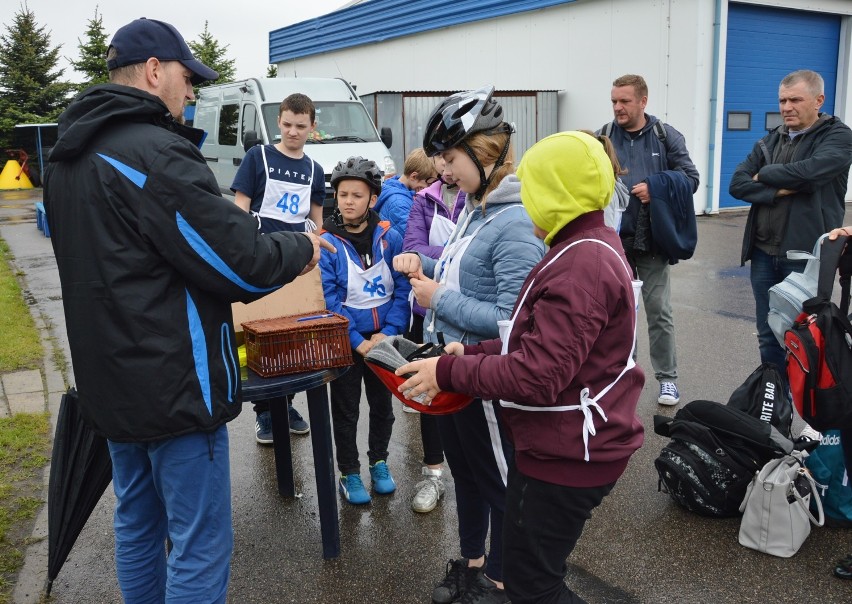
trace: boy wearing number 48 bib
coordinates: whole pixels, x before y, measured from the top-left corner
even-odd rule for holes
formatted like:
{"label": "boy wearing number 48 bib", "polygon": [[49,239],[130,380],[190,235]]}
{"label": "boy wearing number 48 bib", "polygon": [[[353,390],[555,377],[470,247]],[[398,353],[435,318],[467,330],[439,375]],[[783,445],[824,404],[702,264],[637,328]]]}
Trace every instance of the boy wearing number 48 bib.
{"label": "boy wearing number 48 bib", "polygon": [[320,263],[326,308],[348,318],[350,339],[354,363],[347,372],[331,383],[331,410],[337,462],[340,471],[339,492],[348,502],[356,505],[370,503],[371,497],[361,480],[358,448],[356,443],[362,381],[370,411],[369,416],[368,457],[373,491],[378,494],[391,494],[396,486],[386,462],[394,418],[390,392],[373,372],[366,369],[364,357],[375,344],[388,336],[400,335],[407,329],[410,316],[408,279],[392,267],[392,258],[402,250],[402,237],[372,209],[382,186],[382,174],[374,162],[360,157],[352,157],[338,164],[332,172],[331,184],[335,191],[336,209],[323,225],[321,236],[335,246],[337,253],[322,253]]}
{"label": "boy wearing number 48 bib", "polygon": [[[304,146],[316,123],[316,111],[313,102],[306,95],[295,93],[285,98],[280,105],[278,121],[281,137],[274,145],[258,145],[248,150],[230,187],[235,193],[235,204],[257,217],[259,230],[265,233],[284,231],[309,232],[315,230],[322,221],[323,203],[325,192],[323,168],[304,153]],[[262,400],[254,404],[256,416],[255,432],[257,443],[267,445],[273,443],[269,404],[282,404],[277,401]],[[287,397],[290,432],[305,435],[309,430],[308,424],[292,405],[292,397]]]}

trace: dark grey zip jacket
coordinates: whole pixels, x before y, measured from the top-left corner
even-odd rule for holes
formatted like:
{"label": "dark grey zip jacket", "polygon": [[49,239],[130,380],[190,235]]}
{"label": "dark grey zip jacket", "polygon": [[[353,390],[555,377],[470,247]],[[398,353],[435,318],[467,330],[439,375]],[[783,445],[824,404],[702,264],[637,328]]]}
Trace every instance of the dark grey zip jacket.
{"label": "dark grey zip jacket", "polygon": [[177,124],[160,99],[136,88],[108,84],[92,87],[77,97],[59,119],[59,140],[51,152],[45,178],[44,200],[59,273],[75,378],[83,415],[94,429],[113,441],[149,441],[214,429],[237,416],[241,408],[239,367],[230,307],[231,301],[253,301],[295,278],[313,256],[312,244],[302,233],[259,234],[256,219],[221,197],[214,177],[198,148],[204,132]]}
{"label": "dark grey zip jacket", "polygon": [[[772,163],[776,148],[788,137],[785,126],[779,126],[756,143],[747,158],[738,165],[731,179],[729,191],[732,196],[751,204],[744,235],[741,258],[742,265],[751,258],[757,225],[756,216],[759,205],[775,206],[780,204],[787,206],[784,232],[780,234],[778,255],[785,256],[788,250],[810,251],[820,235],[842,225],[845,209],[844,203],[852,155],[852,131],[836,117],[820,115],[820,120],[810,131],[796,138],[792,155],[787,163]],[[783,197],[775,197],[779,189],[796,190],[795,194]],[[759,172],[758,181],[752,179]]]}

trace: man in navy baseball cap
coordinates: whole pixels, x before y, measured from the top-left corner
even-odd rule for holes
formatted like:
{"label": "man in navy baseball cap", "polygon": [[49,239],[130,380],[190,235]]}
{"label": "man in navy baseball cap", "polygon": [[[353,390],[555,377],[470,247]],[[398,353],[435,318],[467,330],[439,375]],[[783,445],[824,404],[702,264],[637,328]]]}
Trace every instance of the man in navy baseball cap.
{"label": "man in navy baseball cap", "polygon": [[113,37],[108,51],[107,64],[109,70],[145,62],[153,57],[161,61],[178,61],[193,72],[192,84],[196,85],[218,79],[218,73],[194,58],[190,49],[181,35],[172,25],[158,20],[140,18],[118,29]]}

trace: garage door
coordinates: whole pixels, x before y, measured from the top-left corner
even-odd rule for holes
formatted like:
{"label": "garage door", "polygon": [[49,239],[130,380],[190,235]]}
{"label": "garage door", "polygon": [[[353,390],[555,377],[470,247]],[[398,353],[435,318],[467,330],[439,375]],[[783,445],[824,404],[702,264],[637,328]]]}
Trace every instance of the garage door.
{"label": "garage door", "polygon": [[781,122],[778,105],[778,85],[785,75],[797,69],[811,69],[821,74],[825,81],[825,101],[822,111],[833,114],[834,107],[841,18],[835,15],[731,3],[729,7],[724,103],[720,195],[720,208],[743,206],[742,202],[731,197],[728,192],[731,175],[738,164],[747,156],[756,141]]}

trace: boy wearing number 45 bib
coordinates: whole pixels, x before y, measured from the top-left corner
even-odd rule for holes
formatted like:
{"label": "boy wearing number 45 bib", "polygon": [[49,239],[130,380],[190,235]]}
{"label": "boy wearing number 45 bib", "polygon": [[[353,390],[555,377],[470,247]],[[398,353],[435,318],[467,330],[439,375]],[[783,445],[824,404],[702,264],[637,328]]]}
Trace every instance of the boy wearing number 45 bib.
{"label": "boy wearing number 45 bib", "polygon": [[[230,187],[235,193],[235,203],[258,219],[258,228],[264,233],[283,231],[313,232],[322,221],[323,203],[325,193],[323,168],[304,153],[306,140],[315,127],[316,111],[313,102],[305,95],[296,93],[285,98],[279,108],[278,123],[282,139],[273,145],[258,145],[248,150]],[[255,433],[257,442],[266,445],[273,444],[273,438],[269,405],[281,402],[265,400],[254,403],[256,415]],[[292,405],[292,397],[285,397],[287,401],[290,432],[305,435],[309,430],[308,424]]]}
{"label": "boy wearing number 45 bib", "polygon": [[408,279],[392,268],[392,258],[401,252],[402,237],[372,209],[382,186],[382,174],[374,162],[360,157],[353,157],[336,165],[330,183],[335,190],[336,210],[325,222],[321,237],[335,245],[337,253],[322,253],[320,264],[326,308],[348,318],[350,339],[354,363],[347,372],[331,383],[331,408],[337,463],[340,472],[339,491],[348,502],[356,505],[370,503],[371,497],[361,480],[358,448],[356,443],[362,380],[370,410],[369,418],[368,455],[373,491],[378,494],[391,494],[396,486],[386,462],[394,418],[390,393],[374,373],[366,369],[364,357],[374,344],[389,336],[400,335],[407,329],[410,316],[408,298],[410,290]]}

